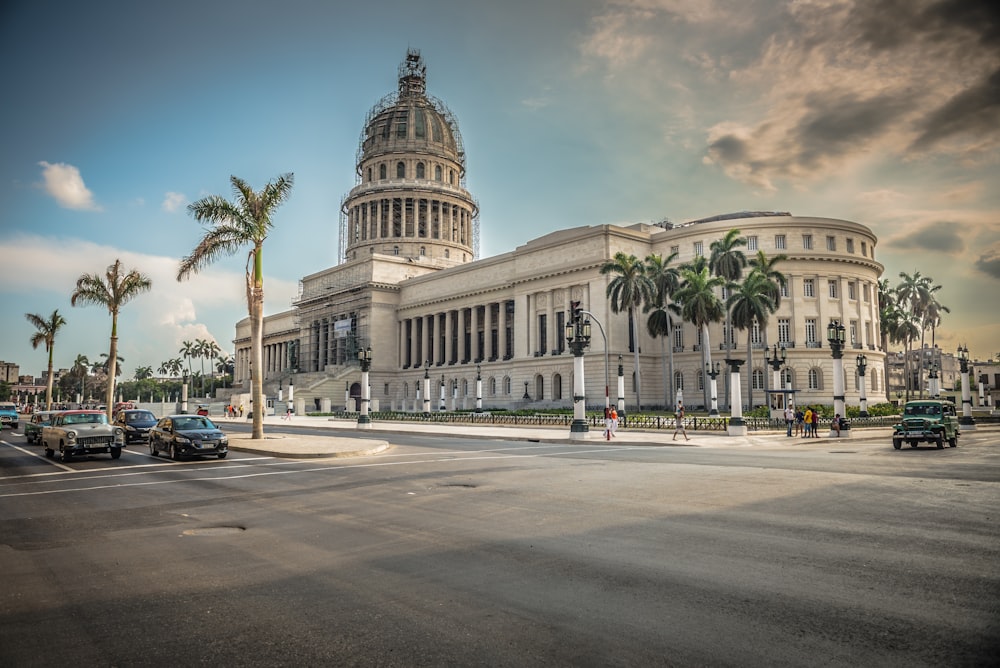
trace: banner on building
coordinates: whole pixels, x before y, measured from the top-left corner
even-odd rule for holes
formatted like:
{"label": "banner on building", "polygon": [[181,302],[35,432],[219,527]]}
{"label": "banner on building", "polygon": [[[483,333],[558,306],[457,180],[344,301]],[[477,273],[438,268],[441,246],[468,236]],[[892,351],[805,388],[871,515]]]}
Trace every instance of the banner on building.
{"label": "banner on building", "polygon": [[347,338],[351,331],[352,319],[344,319],[342,320],[338,320],[334,322],[334,332],[335,338]]}

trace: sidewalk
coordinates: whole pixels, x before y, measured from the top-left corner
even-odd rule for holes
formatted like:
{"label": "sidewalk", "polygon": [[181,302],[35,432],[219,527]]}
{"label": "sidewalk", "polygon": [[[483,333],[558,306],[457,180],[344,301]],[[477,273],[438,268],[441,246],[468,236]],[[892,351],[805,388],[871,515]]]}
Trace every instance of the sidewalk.
{"label": "sidewalk", "polygon": [[[289,421],[280,416],[265,416],[264,421],[264,440],[253,440],[248,433],[229,433],[230,449],[286,458],[353,457],[374,455],[389,449],[389,443],[376,437],[397,434],[493,440],[509,440],[578,445],[584,443],[590,444],[707,447],[777,447],[819,445],[826,447],[833,442],[844,444],[859,440],[882,440],[891,445],[891,428],[855,429],[852,436],[838,439],[825,436],[815,439],[786,436],[784,430],[753,432],[746,436],[730,436],[726,433],[689,431],[689,442],[680,437],[672,441],[673,430],[647,431],[620,428],[610,441],[605,439],[603,430],[591,430],[586,439],[570,440],[568,427],[530,427],[412,422],[372,421],[370,430],[359,430],[355,420],[310,416],[293,416]],[[272,427],[295,426],[327,430],[326,436],[279,434]],[[247,419],[212,418],[225,430],[226,423],[251,424]]]}

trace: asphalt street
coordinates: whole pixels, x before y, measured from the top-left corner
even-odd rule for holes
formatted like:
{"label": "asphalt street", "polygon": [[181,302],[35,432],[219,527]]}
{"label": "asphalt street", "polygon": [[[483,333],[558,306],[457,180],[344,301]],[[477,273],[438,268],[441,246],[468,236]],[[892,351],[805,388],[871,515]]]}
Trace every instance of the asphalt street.
{"label": "asphalt street", "polygon": [[67,463],[47,460],[17,432],[0,436],[0,564],[5,582],[0,603],[0,666],[134,665],[355,666],[645,666],[926,666],[995,665],[1000,643],[1000,432],[986,429],[963,435],[960,448],[897,450],[879,439],[737,448],[508,441],[413,434],[383,435],[391,447],[373,456],[296,460],[233,451],[226,460],[172,462],[132,445],[118,461],[99,455]]}

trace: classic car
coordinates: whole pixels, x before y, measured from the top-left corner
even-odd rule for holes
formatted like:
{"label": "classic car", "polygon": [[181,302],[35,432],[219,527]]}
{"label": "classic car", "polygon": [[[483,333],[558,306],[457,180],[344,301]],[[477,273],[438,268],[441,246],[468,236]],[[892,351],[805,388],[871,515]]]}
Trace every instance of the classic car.
{"label": "classic car", "polygon": [[161,452],[167,453],[173,461],[184,457],[207,455],[214,455],[221,459],[228,455],[228,438],[210,419],[204,416],[185,414],[165,416],[149,431],[149,448],[151,456],[156,456]]}
{"label": "classic car", "polygon": [[28,444],[41,443],[41,434],[43,427],[47,426],[51,423],[52,416],[60,411],[39,411],[32,414],[30,418],[26,423],[24,429],[24,434]]}
{"label": "classic car", "polygon": [[19,424],[19,416],[16,405],[12,402],[0,402],[0,424],[4,427],[8,426],[16,430]]}
{"label": "classic car", "polygon": [[900,422],[893,426],[893,447],[899,450],[904,442],[915,448],[921,442],[934,443],[939,449],[944,447],[946,439],[950,447],[957,447],[960,433],[959,423],[954,403],[946,400],[919,400],[907,402],[904,407]]}
{"label": "classic car", "polygon": [[62,461],[68,461],[75,456],[103,453],[109,453],[113,459],[118,459],[124,446],[124,429],[108,422],[107,416],[103,411],[87,410],[71,410],[59,412],[53,416],[49,425],[42,428],[41,437],[46,456],[53,457],[56,452],[60,453]]}

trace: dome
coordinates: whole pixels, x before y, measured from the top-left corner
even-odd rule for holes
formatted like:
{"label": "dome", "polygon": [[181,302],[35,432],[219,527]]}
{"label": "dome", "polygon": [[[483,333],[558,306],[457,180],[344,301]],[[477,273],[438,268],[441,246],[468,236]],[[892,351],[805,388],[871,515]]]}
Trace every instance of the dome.
{"label": "dome", "polygon": [[369,112],[361,138],[357,159],[358,166],[374,158],[391,153],[421,153],[437,156],[459,164],[464,176],[464,152],[456,119],[441,101],[426,94],[426,68],[418,50],[409,49],[405,61],[400,65],[398,91],[383,98]]}

